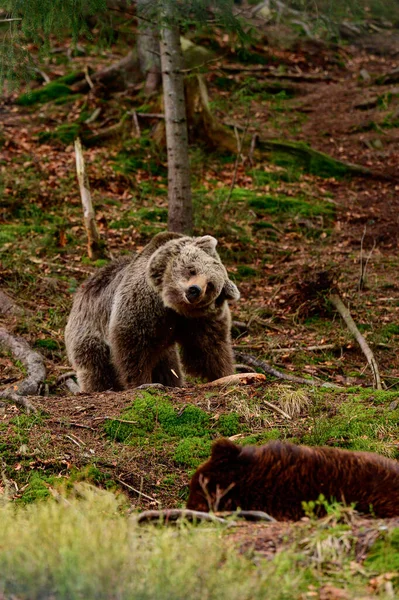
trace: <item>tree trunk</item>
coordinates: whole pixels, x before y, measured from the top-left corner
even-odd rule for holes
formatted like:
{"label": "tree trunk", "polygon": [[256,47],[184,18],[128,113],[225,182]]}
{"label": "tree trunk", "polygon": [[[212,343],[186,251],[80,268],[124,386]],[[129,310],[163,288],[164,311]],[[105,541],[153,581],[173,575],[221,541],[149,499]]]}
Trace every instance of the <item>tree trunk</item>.
{"label": "tree trunk", "polygon": [[140,69],[145,78],[144,94],[148,96],[155,92],[161,83],[161,69],[159,51],[159,31],[154,18],[148,11],[152,0],[137,0],[137,11],[139,23],[137,42],[137,47]]}
{"label": "tree trunk", "polygon": [[[182,67],[183,59],[180,41],[179,28],[170,23],[170,18],[168,23],[163,25],[161,31],[161,59],[165,117],[166,136],[168,163],[168,227],[170,231],[181,233],[191,233],[193,224],[189,158],[186,110]],[[170,10],[167,0],[164,4],[164,17],[168,20]]]}

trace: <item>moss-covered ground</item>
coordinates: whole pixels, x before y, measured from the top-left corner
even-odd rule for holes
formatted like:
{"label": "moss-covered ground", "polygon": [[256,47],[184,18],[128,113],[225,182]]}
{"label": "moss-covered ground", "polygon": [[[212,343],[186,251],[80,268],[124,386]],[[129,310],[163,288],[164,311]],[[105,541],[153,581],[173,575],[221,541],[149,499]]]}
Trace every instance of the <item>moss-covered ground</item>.
{"label": "moss-covered ground", "polygon": [[[191,380],[184,390],[159,390],[72,396],[56,382],[68,369],[62,334],[76,289],[103,261],[89,261],[74,163],[73,140],[78,132],[84,140],[125,117],[126,127],[119,137],[84,149],[99,230],[113,256],[140,250],[154,234],[167,228],[167,164],[164,149],[155,143],[152,134],[159,120],[140,119],[141,135],[136,136],[131,112],[159,113],[158,99],[145,100],[139,89],[112,98],[72,93],[76,74],[89,62],[101,66],[113,61],[104,53],[99,59],[88,45],[88,56],[62,61],[57,53],[47,63],[53,83],[27,86],[1,100],[0,159],[0,287],[24,308],[24,315],[2,317],[0,323],[27,340],[46,357],[48,396],[35,400],[40,413],[28,416],[12,405],[0,407],[0,492],[10,500],[1,506],[0,561],[0,593],[19,598],[183,597],[276,598],[388,598],[397,593],[397,528],[359,519],[335,506],[324,522],[307,521],[296,527],[280,524],[221,529],[209,526],[196,530],[185,526],[174,531],[137,530],[125,513],[129,510],[184,506],[192,472],[208,456],[213,439],[226,435],[241,444],[262,444],[271,439],[378,452],[399,459],[399,357],[398,200],[394,175],[399,130],[395,119],[398,97],[392,86],[361,82],[359,72],[362,67],[379,76],[391,66],[388,61],[353,50],[341,53],[326,49],[316,57],[303,45],[294,50],[261,46],[250,56],[237,53],[229,61],[234,65],[280,65],[282,71],[328,72],[332,79],[310,83],[252,76],[247,70],[225,71],[219,66],[206,75],[213,112],[222,123],[242,125],[238,131],[303,144],[386,175],[385,179],[349,177],[326,162],[306,162],[294,152],[247,156],[236,165],[236,156],[211,151],[198,141],[191,148],[195,233],[217,236],[220,254],[241,292],[241,301],[232,308],[234,320],[245,323],[247,329],[233,327],[235,349],[266,359],[280,370],[335,383],[337,390],[285,383],[270,377],[262,384],[211,389]],[[330,303],[301,304],[301,289],[314,272],[325,270],[336,272],[341,294],[374,352],[381,371],[384,391],[374,391],[367,361]],[[11,385],[25,375],[21,365],[5,352],[0,355],[0,387]],[[45,574],[37,575],[50,546],[55,548]],[[366,266],[365,285],[359,290],[360,265]],[[364,109],[365,94],[376,101]],[[122,55],[126,49],[119,45],[112,50]],[[28,577],[22,563],[31,565]],[[97,110],[97,120],[87,123]]]}

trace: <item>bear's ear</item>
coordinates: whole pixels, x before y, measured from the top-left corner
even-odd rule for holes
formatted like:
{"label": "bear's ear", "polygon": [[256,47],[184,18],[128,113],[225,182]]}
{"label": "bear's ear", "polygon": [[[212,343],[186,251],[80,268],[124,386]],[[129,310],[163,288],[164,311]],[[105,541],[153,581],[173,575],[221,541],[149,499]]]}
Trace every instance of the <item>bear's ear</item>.
{"label": "bear's ear", "polygon": [[227,280],[222,290],[222,292],[227,300],[231,300],[238,301],[240,298],[240,293],[237,287],[231,280]]}
{"label": "bear's ear", "polygon": [[235,462],[241,452],[242,448],[229,440],[224,438],[222,438],[214,443],[212,447],[211,459],[218,462],[223,462],[228,463]]}
{"label": "bear's ear", "polygon": [[194,239],[194,245],[198,247],[207,252],[214,252],[216,248],[218,241],[213,237],[209,235],[208,235]]}
{"label": "bear's ear", "polygon": [[181,236],[177,239],[173,239],[164,244],[153,253],[147,265],[147,276],[151,285],[157,290],[161,290],[164,274],[170,259],[176,256],[180,253],[182,245],[191,239],[187,237]]}

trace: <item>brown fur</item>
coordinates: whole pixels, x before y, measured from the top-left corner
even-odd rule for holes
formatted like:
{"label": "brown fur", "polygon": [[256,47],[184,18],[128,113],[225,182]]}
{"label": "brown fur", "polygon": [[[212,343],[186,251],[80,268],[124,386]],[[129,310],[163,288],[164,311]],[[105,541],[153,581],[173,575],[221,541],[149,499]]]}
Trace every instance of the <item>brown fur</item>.
{"label": "brown fur", "polygon": [[260,447],[251,446],[241,447],[223,438],[213,445],[211,458],[198,468],[191,481],[187,508],[204,511],[215,510],[215,502],[217,510],[263,510],[278,520],[297,520],[304,516],[302,502],[317,500],[322,493],[328,501],[335,500],[349,504],[356,503],[356,509],[364,513],[371,513],[383,518],[399,516],[399,462],[372,453],[348,451],[329,447],[305,447],[274,441]]}
{"label": "brown fur", "polygon": [[[77,291],[65,333],[68,358],[76,370],[81,390],[87,392],[134,387],[142,384],[156,382],[175,387],[183,385],[183,374],[176,344],[181,344],[183,365],[188,373],[213,380],[233,373],[233,357],[230,334],[231,319],[227,299],[239,299],[239,292],[231,281],[215,249],[217,241],[210,236],[193,238],[174,233],[160,233],[137,255],[122,258],[101,269]],[[197,297],[191,298],[189,290],[196,289]]]}

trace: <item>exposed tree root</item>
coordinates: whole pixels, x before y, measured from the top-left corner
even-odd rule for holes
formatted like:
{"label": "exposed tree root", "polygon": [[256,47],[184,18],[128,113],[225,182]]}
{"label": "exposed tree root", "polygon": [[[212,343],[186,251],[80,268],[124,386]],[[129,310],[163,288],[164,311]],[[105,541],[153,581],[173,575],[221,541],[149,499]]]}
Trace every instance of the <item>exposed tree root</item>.
{"label": "exposed tree root", "polygon": [[10,351],[15,358],[20,361],[26,368],[28,376],[18,384],[0,392],[0,398],[10,401],[24,408],[29,412],[36,412],[36,410],[29,400],[24,397],[39,395],[46,376],[46,370],[42,356],[37,352],[32,350],[26,341],[22,338],[11,335],[6,329],[0,327],[0,345],[6,350]]}
{"label": "exposed tree root", "polygon": [[24,314],[24,310],[15,303],[13,299],[0,289],[0,314],[6,315],[12,315],[21,316]]}
{"label": "exposed tree root", "polygon": [[266,373],[280,379],[286,380],[295,383],[310,385],[318,387],[325,387],[337,389],[340,387],[337,385],[319,380],[302,378],[286,373],[280,371],[271,366],[266,362],[246,353],[235,352],[235,358],[245,364],[262,369]]}
{"label": "exposed tree root", "polygon": [[[129,84],[133,84],[139,82],[142,78],[136,51],[130,51],[127,55],[117,62],[108,67],[90,75],[90,80],[94,86],[95,91],[100,85],[103,89],[106,95],[112,92],[125,90]],[[91,87],[87,78],[82,72],[82,80],[72,86],[73,91],[77,93],[85,93],[90,91]]]}

